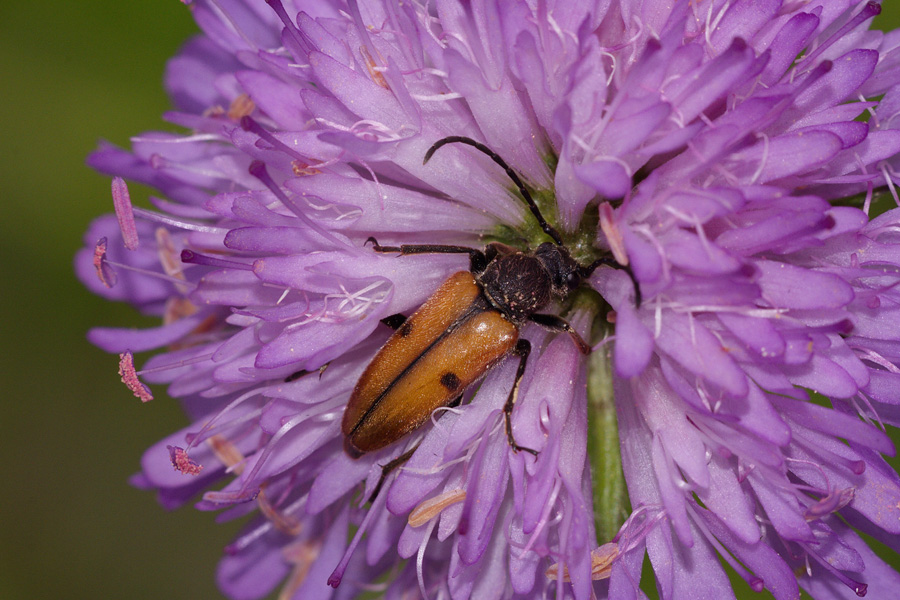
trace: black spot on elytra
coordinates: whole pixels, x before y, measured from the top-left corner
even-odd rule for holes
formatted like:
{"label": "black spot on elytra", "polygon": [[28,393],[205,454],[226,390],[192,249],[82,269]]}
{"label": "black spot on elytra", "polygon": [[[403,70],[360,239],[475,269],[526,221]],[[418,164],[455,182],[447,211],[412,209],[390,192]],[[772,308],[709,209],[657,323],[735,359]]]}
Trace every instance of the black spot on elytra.
{"label": "black spot on elytra", "polygon": [[411,333],[412,329],[412,324],[408,318],[397,330],[400,337],[407,337]]}
{"label": "black spot on elytra", "polygon": [[450,391],[456,391],[459,387],[461,382],[456,374],[452,372],[447,372],[441,376],[440,383],[446,388]]}

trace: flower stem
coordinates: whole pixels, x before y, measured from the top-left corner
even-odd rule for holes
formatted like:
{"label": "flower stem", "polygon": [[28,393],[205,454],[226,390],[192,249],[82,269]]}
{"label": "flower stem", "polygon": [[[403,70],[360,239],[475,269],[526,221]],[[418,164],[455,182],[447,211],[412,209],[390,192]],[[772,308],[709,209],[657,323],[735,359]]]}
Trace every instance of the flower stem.
{"label": "flower stem", "polygon": [[605,348],[596,350],[589,358],[587,382],[588,412],[588,449],[592,470],[592,493],[596,534],[600,543],[611,540],[630,511],[621,462],[615,407],[613,397],[612,375],[609,352]]}

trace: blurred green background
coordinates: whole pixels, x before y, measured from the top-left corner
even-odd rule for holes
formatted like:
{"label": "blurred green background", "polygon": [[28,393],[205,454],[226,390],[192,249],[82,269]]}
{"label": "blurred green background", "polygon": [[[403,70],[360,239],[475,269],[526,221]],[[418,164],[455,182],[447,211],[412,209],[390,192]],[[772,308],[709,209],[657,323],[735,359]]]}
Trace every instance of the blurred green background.
{"label": "blurred green background", "polygon": [[[0,137],[0,265],[3,284],[0,326],[0,455],[5,462],[0,472],[0,598],[6,600],[56,598],[76,599],[215,598],[214,566],[236,526],[213,524],[214,515],[186,509],[169,514],[158,507],[152,494],[133,489],[127,483],[144,449],[185,422],[176,404],[159,395],[154,402],[142,406],[117,380],[117,359],[87,344],[84,333],[94,325],[123,326],[148,324],[127,307],[108,303],[87,293],[72,274],[72,257],[91,218],[112,210],[109,181],[85,168],[84,159],[101,137],[126,147],[130,136],[163,126],[159,115],[170,106],[160,85],[165,62],[196,29],[187,8],[178,2],[132,2],[89,0],[82,2],[4,2],[0,8]],[[883,28],[900,27],[900,2],[890,0],[878,24]],[[137,205],[147,196],[133,188]]]}
{"label": "blurred green background", "polygon": [[[234,528],[214,525],[212,515],[185,510],[168,513],[157,505],[153,494],[133,489],[127,482],[146,446],[186,422],[177,405],[164,397],[143,406],[117,381],[117,360],[85,342],[85,331],[98,324],[124,326],[146,323],[130,307],[111,304],[89,294],[73,276],[72,257],[91,218],[111,210],[109,180],[85,168],[84,159],[102,137],[125,147],[133,134],[163,127],[159,115],[170,106],[160,83],[165,62],[196,29],[188,9],[176,0],[132,2],[98,0],[1,3],[0,8],[0,134],[3,144],[0,154],[0,267],[3,271],[0,376],[0,454],[5,462],[0,473],[0,599],[63,599],[216,598],[215,565]],[[147,197],[136,190],[138,204]]]}

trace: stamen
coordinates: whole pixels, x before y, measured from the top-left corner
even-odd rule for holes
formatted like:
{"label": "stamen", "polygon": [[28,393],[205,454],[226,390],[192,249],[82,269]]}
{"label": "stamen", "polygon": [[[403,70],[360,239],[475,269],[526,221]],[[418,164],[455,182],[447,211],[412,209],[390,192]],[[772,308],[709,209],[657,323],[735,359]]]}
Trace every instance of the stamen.
{"label": "stamen", "polygon": [[423,536],[416,555],[416,571],[419,587],[422,597],[426,600],[428,600],[428,596],[424,578],[424,559],[425,553],[428,543],[431,539],[435,524],[432,520],[428,527],[428,531]]}
{"label": "stamen", "polygon": [[[607,579],[611,576],[611,569],[615,560],[619,555],[618,545],[612,541],[591,551],[591,578],[595,581]],[[552,581],[556,581],[559,576],[559,563],[555,563],[545,571],[545,576]],[[563,566],[563,582],[571,582],[568,568]]]}
{"label": "stamen", "polygon": [[629,264],[627,253],[624,244],[623,236],[616,223],[612,207],[608,202],[599,205],[600,223],[601,229],[605,236],[615,259],[618,264],[624,267]]}
{"label": "stamen", "polygon": [[[897,191],[894,180],[892,177],[893,174],[886,165],[882,165],[881,168],[885,182],[896,205],[900,207],[900,196]],[[866,201],[864,207],[864,211],[868,216],[872,197],[872,189],[867,189]],[[871,183],[867,187],[872,188]]]}
{"label": "stamen", "polygon": [[693,518],[695,524],[709,543],[719,555],[741,578],[745,580],[752,589],[757,592],[761,592],[765,587],[765,581],[745,568],[715,536],[693,509],[689,510]]}
{"label": "stamen", "polygon": [[206,440],[207,444],[222,464],[226,466],[227,470],[239,476],[243,472],[245,465],[245,457],[233,443],[222,435],[216,434]]}
{"label": "stamen", "polygon": [[807,508],[804,517],[807,522],[813,521],[838,511],[848,505],[855,497],[855,488],[847,488],[845,489],[835,489],[828,495],[822,498],[812,505]]}
{"label": "stamen", "polygon": [[363,534],[367,529],[373,519],[384,510],[385,499],[387,495],[383,493],[377,496],[369,509],[340,561],[328,579],[327,584],[333,588],[337,588],[340,584],[345,571],[354,552],[361,539]]}
{"label": "stamen", "polygon": [[[155,233],[157,244],[159,260],[163,269],[166,274],[176,280],[180,280],[184,282],[175,286],[181,294],[188,294],[192,286],[186,282],[178,253],[167,230],[163,228],[158,228]],[[175,322],[181,318],[195,314],[198,309],[196,305],[185,297],[176,297],[172,296],[167,303],[164,318],[165,323]]]}
{"label": "stamen", "polygon": [[415,528],[420,527],[440,514],[444,509],[465,499],[466,495],[466,491],[462,489],[455,489],[443,493],[422,502],[409,514],[408,523],[411,527]]}
{"label": "stamen", "polygon": [[643,545],[646,538],[652,531],[656,525],[666,518],[665,510],[659,505],[645,505],[634,511],[626,520],[612,540],[618,544],[620,554],[624,554]]}
{"label": "stamen", "polygon": [[[188,286],[191,288],[195,287],[195,284],[186,282],[183,278],[172,277],[166,274],[157,271],[153,271],[136,267],[128,264],[108,260],[103,253],[101,265],[106,265],[110,270],[106,273],[113,272],[110,268],[114,267],[125,270],[145,276],[175,284],[181,288],[181,286]],[[95,267],[98,253],[106,249],[97,249],[95,246]],[[115,284],[115,280],[111,283]]]}
{"label": "stamen", "polygon": [[435,101],[433,102],[461,99],[465,97],[462,94],[451,92],[443,93],[430,95],[418,94],[411,94],[412,98],[421,102],[428,102]]}
{"label": "stamen", "polygon": [[150,389],[140,381],[134,366],[133,355],[131,351],[127,351],[119,355],[119,368],[118,372],[122,381],[135,396],[143,402],[147,402],[153,399]]}
{"label": "stamen", "polygon": [[[860,475],[864,473],[866,469],[866,462],[863,460],[855,460],[844,457],[824,449],[820,451],[827,453],[829,460],[829,464],[833,466],[840,466],[846,469],[855,475]],[[829,480],[827,476],[820,466],[806,461],[794,460],[799,464],[805,464],[817,470],[824,479],[825,483],[819,491],[824,494],[830,487]],[[802,439],[797,442],[805,446],[806,442]]]}
{"label": "stamen", "polygon": [[212,358],[213,353],[207,353],[209,354],[199,355],[194,357],[155,367],[142,369],[139,373],[143,374],[154,373],[167,371],[174,368],[178,368],[206,361]]}
{"label": "stamen", "polygon": [[713,52],[714,48],[711,38],[711,34],[718,28],[719,24],[724,17],[730,7],[730,3],[726,2],[720,9],[713,19],[713,6],[711,3],[707,11],[704,35],[705,40],[709,50]]}
{"label": "stamen", "polygon": [[114,203],[114,208],[120,229],[122,233],[125,246],[128,250],[134,251],[138,248],[139,242],[131,201],[127,186],[124,180],[120,177],[114,177],[111,186]]}
{"label": "stamen", "polygon": [[167,445],[173,467],[177,470],[185,474],[195,476],[199,474],[203,467],[198,463],[189,458],[188,454],[182,447]]}
{"label": "stamen", "polygon": [[[220,234],[224,234],[228,232],[228,228],[213,226],[206,224],[201,224],[188,221],[138,207],[133,209],[134,214],[145,220],[162,224],[175,229],[205,233]],[[151,197],[151,201],[160,202],[160,199]]]}
{"label": "stamen", "polygon": [[160,227],[156,229],[155,234],[158,250],[157,250],[161,266],[166,274],[177,279],[185,279],[179,254],[176,249],[173,241],[167,229]]}
{"label": "stamen", "polygon": [[750,183],[755,184],[759,181],[763,174],[768,160],[770,148],[770,137],[763,132],[758,132],[757,137],[762,140],[763,147],[758,166],[756,170],[750,178]]}
{"label": "stamen", "polygon": [[295,593],[305,580],[313,563],[319,555],[321,545],[308,541],[301,541],[285,546],[282,550],[282,555],[285,561],[294,566],[284,585],[280,591],[277,600],[289,600],[294,598]]}
{"label": "stamen", "polygon": [[116,284],[117,280],[117,274],[106,258],[107,246],[107,238],[103,237],[96,243],[93,259],[93,264],[96,270],[98,278],[105,287],[110,288]]}
{"label": "stamen", "polygon": [[808,556],[812,556],[815,560],[838,579],[842,583],[852,590],[858,597],[864,597],[867,592],[867,584],[857,581],[852,579],[836,568],[827,560],[811,549],[810,545],[798,542],[799,545],[806,551]]}
{"label": "stamen", "polygon": [[[245,477],[244,483],[240,489],[229,491],[209,491],[204,494],[204,499],[216,503],[232,503],[245,501],[255,498],[259,492],[259,488],[254,489],[250,486],[256,479],[261,469],[273,452],[278,452],[278,445],[282,438],[308,419],[331,419],[333,409],[327,402],[299,413],[281,425],[280,429],[269,439],[258,459]],[[201,433],[207,431],[213,421],[239,402],[256,395],[258,391],[254,390],[237,399],[227,406],[210,420],[201,431]],[[254,418],[261,413],[261,409],[244,416],[243,419]],[[197,442],[199,434],[190,437],[190,444]],[[234,421],[228,425],[234,427]]]}
{"label": "stamen", "polygon": [[[222,135],[218,134],[203,133],[199,134],[184,135],[180,137],[162,138],[151,136],[145,136],[137,135],[129,138],[133,144],[144,143],[150,143],[158,145],[192,145],[201,142],[222,142],[226,139]],[[218,107],[221,114],[224,114],[224,109]]]}
{"label": "stamen", "polygon": [[[230,544],[225,547],[225,552],[230,555],[235,555],[241,552],[250,546],[256,541],[260,539],[271,531],[274,525],[271,521],[265,520],[244,533]],[[302,507],[306,500],[305,496],[286,507],[286,511],[296,512],[302,510]]]}
{"label": "stamen", "polygon": [[292,212],[308,227],[336,245],[342,247],[347,246],[313,221],[285,194],[268,173],[266,166],[262,161],[254,160],[249,167],[249,173],[258,179],[280,200],[282,204]]}
{"label": "stamen", "polygon": [[404,125],[398,130],[392,129],[384,123],[376,120],[368,119],[362,119],[355,123],[347,130],[361,139],[372,141],[396,141],[402,139],[404,130],[409,131],[410,129],[408,125]]}
{"label": "stamen", "polygon": [[266,484],[262,484],[258,495],[256,499],[260,510],[264,517],[274,525],[276,529],[288,535],[294,536],[299,535],[302,529],[302,524],[295,518],[288,515],[284,514],[272,505],[265,493],[266,488]]}
{"label": "stamen", "polygon": [[[215,433],[211,433],[214,427],[225,415],[243,402],[258,395],[258,390],[251,390],[232,401],[209,419],[198,432],[188,434],[186,438],[188,442],[188,447],[190,448],[203,441],[216,435]],[[233,428],[236,424],[240,422],[240,419],[235,419],[221,426]],[[213,355],[209,354],[198,358],[204,360],[209,360]],[[181,362],[161,368],[170,368],[181,365]],[[249,411],[248,415],[256,415],[261,411]],[[184,364],[192,364],[188,362]]]}
{"label": "stamen", "polygon": [[291,166],[292,173],[298,177],[305,176],[309,176],[321,174],[321,170],[299,159],[292,161]]}
{"label": "stamen", "polygon": [[267,532],[271,530],[271,526],[267,521],[254,527],[224,547],[224,553],[230,556],[234,556],[241,552],[257,540],[262,538]]}
{"label": "stamen", "polygon": [[539,538],[541,533],[549,523],[550,519],[550,513],[556,504],[557,497],[561,488],[561,479],[556,479],[550,495],[543,509],[536,526],[530,538],[518,556],[524,557],[532,548]]}
{"label": "stamen", "polygon": [[230,105],[227,114],[228,118],[237,121],[247,117],[255,111],[255,104],[248,94],[242,93],[235,98]]}
{"label": "stamen", "polygon": [[367,69],[372,79],[376,84],[385,89],[390,89],[388,84],[383,75],[378,71],[379,67],[364,44],[358,48],[365,61]]}
{"label": "stamen", "polygon": [[[464,455],[455,459],[435,465],[433,467],[417,469],[416,468],[404,467],[403,471],[411,474],[424,475],[431,475],[443,472],[456,465],[466,463],[469,459],[469,455]],[[442,409],[436,409],[432,414],[432,422],[436,427],[440,427],[440,422],[434,420],[434,413]],[[460,412],[455,410],[453,412],[458,413]]]}

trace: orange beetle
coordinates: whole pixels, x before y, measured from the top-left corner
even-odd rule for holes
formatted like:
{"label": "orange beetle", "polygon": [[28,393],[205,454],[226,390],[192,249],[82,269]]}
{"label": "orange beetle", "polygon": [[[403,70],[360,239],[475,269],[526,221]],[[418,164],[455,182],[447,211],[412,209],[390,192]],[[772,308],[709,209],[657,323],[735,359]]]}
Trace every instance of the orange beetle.
{"label": "orange beetle", "polygon": [[[346,453],[354,458],[389,445],[421,426],[435,409],[457,403],[466,389],[511,352],[520,358],[518,370],[504,409],[507,438],[514,451],[537,452],[515,444],[510,418],[531,346],[527,340],[519,338],[519,328],[528,320],[550,330],[568,333],[583,353],[590,353],[590,347],[562,317],[537,312],[554,300],[563,300],[603,263],[625,269],[635,282],[636,302],[640,303],[638,287],[630,271],[606,257],[582,266],[571,255],[558,232],[545,220],[518,175],[493,150],[467,137],[451,136],[437,141],[425,154],[425,163],[439,147],[449,143],[463,143],[479,149],[506,170],[545,233],[555,241],[542,243],[534,252],[523,252],[499,243],[490,243],[484,250],[452,245],[420,245],[382,246],[371,237],[376,252],[397,252],[402,255],[426,253],[464,253],[470,256],[470,270],[458,272],[445,281],[417,311],[402,323],[364,371],[351,395],[342,422]],[[401,314],[384,320],[389,325],[395,325]]]}

